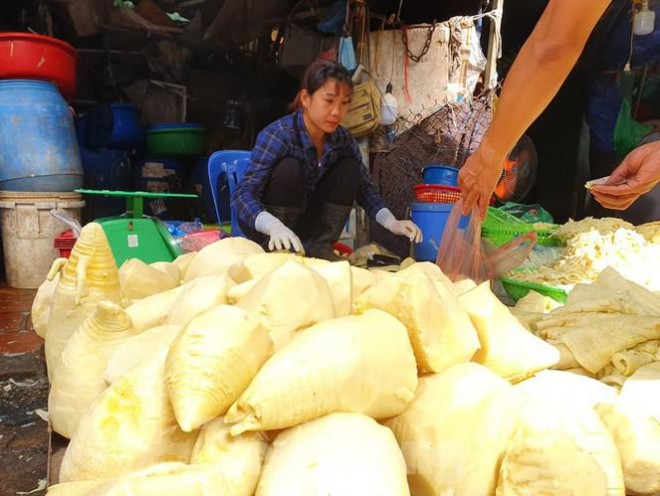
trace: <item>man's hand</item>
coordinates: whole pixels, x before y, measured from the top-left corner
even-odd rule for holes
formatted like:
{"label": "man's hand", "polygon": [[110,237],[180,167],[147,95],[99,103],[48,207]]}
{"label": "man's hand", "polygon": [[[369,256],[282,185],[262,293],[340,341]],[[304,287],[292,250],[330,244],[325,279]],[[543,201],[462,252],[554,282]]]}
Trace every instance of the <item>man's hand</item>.
{"label": "man's hand", "polygon": [[590,189],[595,198],[603,207],[615,210],[625,210],[642,195],[651,191],[660,180],[660,142],[652,142],[639,147],[629,153],[611,175],[608,181],[602,185],[595,185]]}
{"label": "man's hand", "polygon": [[461,168],[459,172],[458,179],[459,186],[463,197],[463,214],[467,215],[471,212],[473,207],[477,207],[481,219],[485,218],[491,197],[501,176],[503,168],[504,158],[497,156],[485,157],[484,147],[482,144],[474,154],[470,156]]}

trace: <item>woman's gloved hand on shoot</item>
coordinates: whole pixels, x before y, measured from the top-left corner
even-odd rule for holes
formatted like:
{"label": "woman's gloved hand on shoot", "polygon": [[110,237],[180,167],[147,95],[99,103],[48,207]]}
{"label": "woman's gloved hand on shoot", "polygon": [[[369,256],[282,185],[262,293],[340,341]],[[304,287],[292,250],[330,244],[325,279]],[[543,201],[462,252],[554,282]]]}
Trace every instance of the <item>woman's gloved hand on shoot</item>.
{"label": "woman's gloved hand on shoot", "polygon": [[397,220],[388,208],[383,208],[376,214],[376,221],[386,229],[396,235],[406,236],[410,241],[418,244],[422,242],[423,238],[422,232],[420,228],[410,220]]}
{"label": "woman's gloved hand on shoot", "polygon": [[301,240],[292,230],[287,227],[276,217],[266,211],[262,211],[257,217],[255,224],[256,230],[270,237],[268,245],[269,250],[292,250],[298,252],[304,252]]}

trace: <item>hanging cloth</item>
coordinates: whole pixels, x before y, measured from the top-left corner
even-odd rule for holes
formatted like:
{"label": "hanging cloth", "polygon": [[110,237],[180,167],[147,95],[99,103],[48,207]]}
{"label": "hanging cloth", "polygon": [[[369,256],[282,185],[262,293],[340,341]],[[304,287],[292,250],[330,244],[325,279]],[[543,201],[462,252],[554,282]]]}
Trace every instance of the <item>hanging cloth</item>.
{"label": "hanging cloth", "polygon": [[339,41],[338,58],[338,62],[343,66],[350,72],[354,72],[357,67],[357,63],[351,35],[345,37],[341,37]]}
{"label": "hanging cloth", "polygon": [[357,62],[354,48],[352,38],[350,34],[351,30],[349,25],[350,19],[351,2],[348,0],[346,3],[346,7],[343,34],[339,41],[338,52],[338,62],[350,72],[354,72],[358,65]]}

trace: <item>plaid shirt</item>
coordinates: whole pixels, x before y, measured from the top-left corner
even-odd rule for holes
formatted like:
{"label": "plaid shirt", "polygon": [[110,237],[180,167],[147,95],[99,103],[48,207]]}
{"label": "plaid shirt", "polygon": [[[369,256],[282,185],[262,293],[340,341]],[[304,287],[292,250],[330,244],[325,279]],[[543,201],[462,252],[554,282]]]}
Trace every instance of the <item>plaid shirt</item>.
{"label": "plaid shirt", "polygon": [[[347,129],[340,127],[327,137],[320,164],[317,160],[317,152],[305,127],[301,112],[297,111],[272,123],[259,133],[251,157],[251,162],[239,183],[232,197],[232,206],[237,209],[238,216],[246,225],[254,226],[256,218],[264,209],[261,199],[266,185],[273,169],[280,160],[286,157],[293,157],[300,160],[303,165],[304,188],[308,199],[323,174],[342,157],[354,157],[360,164],[361,176],[356,200],[363,207],[371,218],[375,218],[376,213],[385,207],[383,200],[374,189],[369,179],[367,170],[362,163],[361,155],[357,143]],[[293,124],[296,118],[298,132]]]}

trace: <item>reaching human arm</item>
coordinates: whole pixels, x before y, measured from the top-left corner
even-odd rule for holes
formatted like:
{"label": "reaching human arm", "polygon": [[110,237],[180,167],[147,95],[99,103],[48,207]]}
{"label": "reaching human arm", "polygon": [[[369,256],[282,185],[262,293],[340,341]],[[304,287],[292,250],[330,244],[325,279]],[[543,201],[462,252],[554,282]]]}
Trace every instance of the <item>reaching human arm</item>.
{"label": "reaching human arm", "polygon": [[353,153],[360,163],[360,177],[356,199],[359,205],[363,207],[369,216],[386,229],[396,235],[402,235],[417,243],[421,243],[422,239],[422,233],[420,228],[411,221],[407,220],[397,220],[393,214],[385,205],[384,201],[375,190],[369,178],[368,172],[362,161],[357,142],[353,141]]}
{"label": "reaching human arm", "polygon": [[238,184],[231,198],[231,206],[236,212],[239,219],[246,225],[256,227],[256,220],[258,215],[265,211],[262,201],[265,188],[274,166],[278,161],[286,156],[289,150],[287,143],[282,139],[283,133],[277,121],[262,130],[257,137],[255,145],[250,158],[250,163]]}
{"label": "reaching human arm", "polygon": [[627,155],[619,166],[615,169],[605,184],[592,186],[591,191],[595,198],[603,207],[616,210],[625,210],[642,195],[652,190],[660,181],[660,142],[651,142],[636,148]]}
{"label": "reaching human arm", "polygon": [[505,79],[496,113],[479,147],[468,159],[459,172],[459,183],[464,199],[464,213],[468,213],[476,203],[483,219],[489,201],[502,172],[505,159],[525,131],[547,106],[556,94],[577,60],[592,30],[611,0],[550,0],[539,21],[517,56]]}

